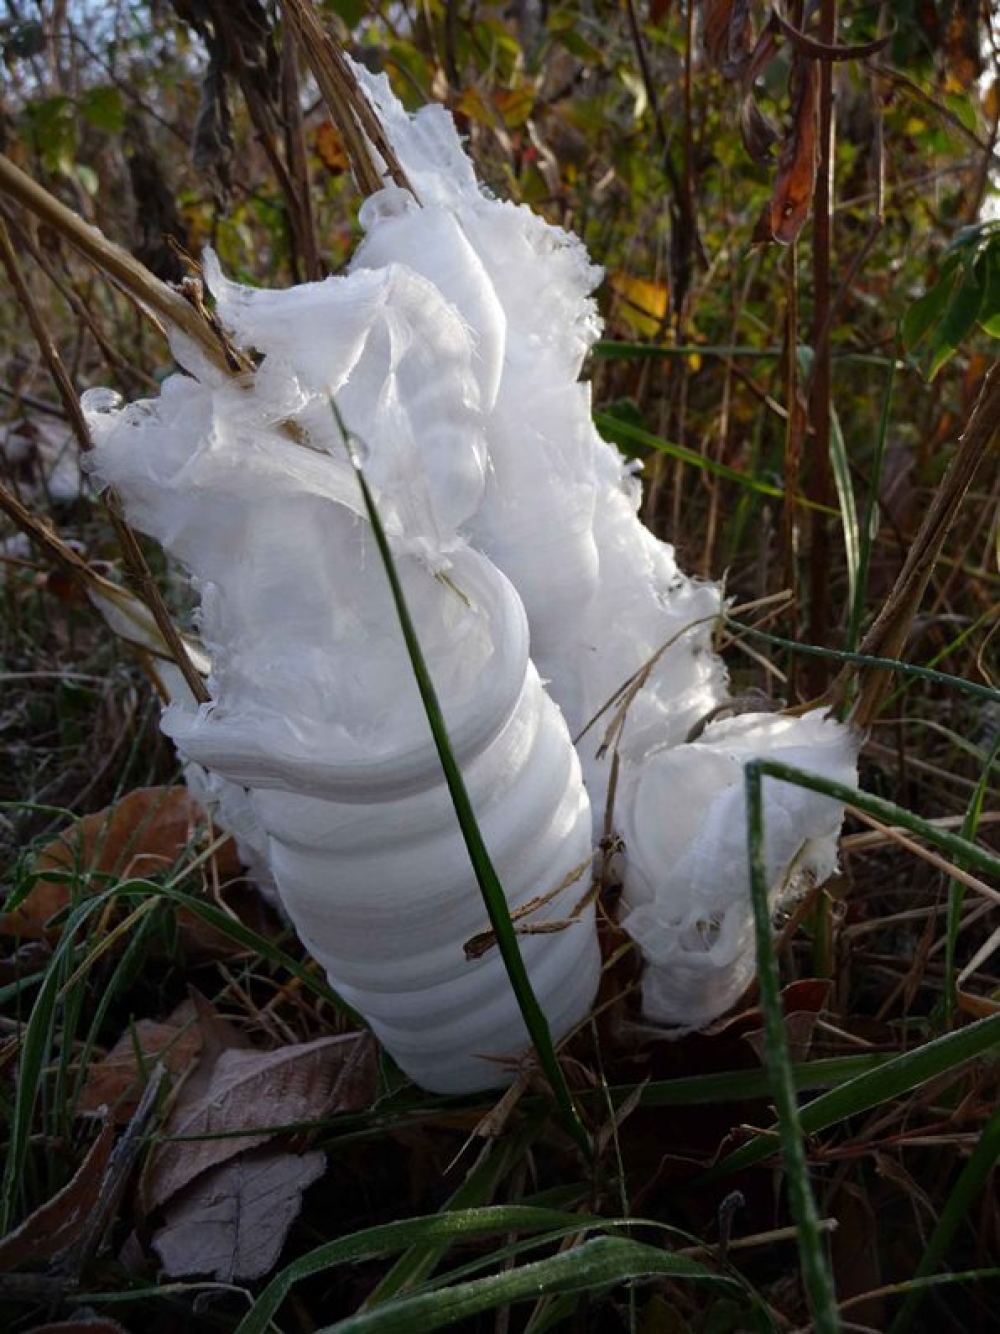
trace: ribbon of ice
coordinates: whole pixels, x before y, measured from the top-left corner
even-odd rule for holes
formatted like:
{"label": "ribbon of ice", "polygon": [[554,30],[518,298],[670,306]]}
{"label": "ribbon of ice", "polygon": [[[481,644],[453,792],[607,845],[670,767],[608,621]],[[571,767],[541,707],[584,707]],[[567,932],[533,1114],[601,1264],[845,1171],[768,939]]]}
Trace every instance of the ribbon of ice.
{"label": "ribbon of ice", "polygon": [[[726,698],[725,672],[710,643],[721,590],[683,577],[671,551],[638,521],[638,483],[625,461],[595,433],[580,366],[600,327],[590,293],[600,276],[577,239],[481,192],[447,112],[432,106],[409,118],[381,79],[367,81],[371,97],[419,198],[389,186],[362,207],[365,236],[347,276],[275,293],[228,284],[210,259],[206,273],[224,326],[264,357],[251,383],[229,380],[182,346],[174,350],[192,374],[169,379],[159,400],[121,409],[90,400],[98,478],[119,487],[131,518],[188,567],[201,594],[201,629],[213,661],[210,706],[172,705],[162,723],[187,759],[203,767],[231,823],[268,863],[300,936],[408,1073],[427,1087],[456,1092],[503,1081],[496,1058],[521,1052],[527,1039],[496,950],[470,962],[462,944],[483,925],[483,911],[411,673],[384,575],[330,398],[358,442],[473,803],[512,909],[541,896],[530,922],[567,918],[583,892],[592,845],[591,809],[571,740],[625,682],[649,666],[617,739],[620,773],[616,818],[626,843],[625,922],[646,956],[645,1007],[651,1017],[691,1026],[724,1011],[753,971],[744,836],[739,810],[742,760],[790,745],[805,767],[853,782],[856,745],[845,729],[824,721],[752,717],[710,726],[694,744],[689,731]],[[530,978],[557,1037],[586,1015],[599,975],[592,908],[561,930],[521,937]],[[831,803],[797,789],[769,803],[768,863],[777,889],[792,865],[828,872],[841,812]],[[593,731],[579,752],[599,831],[609,772]]]}

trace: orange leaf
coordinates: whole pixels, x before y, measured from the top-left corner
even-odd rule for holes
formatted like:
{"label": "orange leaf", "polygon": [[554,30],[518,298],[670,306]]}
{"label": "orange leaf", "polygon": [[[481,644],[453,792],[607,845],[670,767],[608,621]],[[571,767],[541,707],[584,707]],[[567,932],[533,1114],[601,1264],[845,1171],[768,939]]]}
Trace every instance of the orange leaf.
{"label": "orange leaf", "polygon": [[338,175],[348,170],[350,162],[339,133],[331,121],[325,119],[317,129],[315,140],[315,150],[322,163],[331,174]]}
{"label": "orange leaf", "polygon": [[[71,901],[72,885],[45,874],[57,872],[86,880],[91,874],[121,877],[150,876],[174,867],[191,845],[194,834],[206,822],[204,813],[184,788],[153,787],[135,790],[105,810],[83,817],[40,852],[36,863],[37,879],[24,900],[13,911],[0,917],[0,933],[31,939],[50,939],[56,934],[48,923]],[[220,880],[232,879],[242,872],[233,842],[228,839],[215,853],[215,867]]]}

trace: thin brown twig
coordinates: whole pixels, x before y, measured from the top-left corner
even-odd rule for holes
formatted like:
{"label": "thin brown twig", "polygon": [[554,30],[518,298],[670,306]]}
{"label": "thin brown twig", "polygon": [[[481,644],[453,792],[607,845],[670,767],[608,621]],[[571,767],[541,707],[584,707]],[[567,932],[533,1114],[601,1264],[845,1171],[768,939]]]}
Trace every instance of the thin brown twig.
{"label": "thin brown twig", "polygon": [[153,315],[191,340],[220,369],[230,371],[234,369],[232,352],[205,323],[182,295],[157,278],[125,249],[108,239],[95,227],[90,225],[14,164],[6,155],[0,154],[0,194],[5,194],[52,228],[137,300]]}
{"label": "thin brown twig", "polygon": [[[203,704],[211,697],[194,665],[166,607],[135,534],[124,518],[118,498],[114,492],[107,492],[106,509],[120,545],[128,572],[194,698]],[[22,271],[6,225],[0,216],[0,257],[21,308],[24,312],[62,403],[66,416],[83,452],[91,451],[92,442],[77,392],[69,377],[56,344],[44,320]]]}

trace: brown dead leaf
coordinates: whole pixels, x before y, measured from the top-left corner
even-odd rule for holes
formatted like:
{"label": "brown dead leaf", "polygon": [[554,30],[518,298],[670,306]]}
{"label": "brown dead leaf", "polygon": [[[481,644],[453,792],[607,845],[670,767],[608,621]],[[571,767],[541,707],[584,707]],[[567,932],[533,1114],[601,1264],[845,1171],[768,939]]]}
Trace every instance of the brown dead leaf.
{"label": "brown dead leaf", "polygon": [[[49,926],[51,919],[71,901],[71,885],[46,876],[53,872],[86,878],[90,874],[126,877],[152,875],[173,867],[190,845],[195,831],[206,822],[204,813],[184,788],[153,787],[135,790],[107,809],[82,818],[41,851],[36,864],[38,876],[26,898],[11,912],[0,917],[0,933],[31,939],[50,939],[58,933]],[[239,877],[242,869],[232,840],[227,840],[215,853],[215,865],[220,881]]]}
{"label": "brown dead leaf", "polygon": [[797,238],[809,214],[816,183],[818,125],[817,66],[815,61],[799,56],[794,61],[791,81],[792,93],[792,126],[781,147],[774,191],[754,234],[754,242],[771,241],[789,244]]}
{"label": "brown dead leaf", "polygon": [[67,1184],[49,1200],[37,1209],[17,1228],[0,1241],[0,1274],[50,1259],[68,1249],[80,1236],[86,1227],[91,1209],[108,1165],[114,1141],[114,1126],[110,1119],[105,1122],[78,1170]]}
{"label": "brown dead leaf", "polygon": [[360,1078],[359,1064],[366,1045],[372,1045],[368,1035],[356,1033],[321,1038],[268,1051],[227,1049],[220,1053],[207,1079],[198,1079],[184,1086],[166,1128],[166,1135],[185,1138],[168,1139],[152,1158],[142,1187],[146,1213],[166,1203],[196,1177],[243,1152],[267,1142],[274,1132],[269,1128],[318,1119],[334,1110],[358,1110],[372,1102],[375,1078]]}
{"label": "brown dead leaf", "polygon": [[[785,1033],[791,1062],[802,1063],[808,1059],[818,1014],[811,1011],[799,1011],[790,1013],[786,1011],[784,1018]],[[765,1030],[762,1028],[743,1034],[744,1039],[749,1043],[762,1063],[765,1061],[766,1045]]]}
{"label": "brown dead leaf", "polygon": [[152,1239],[167,1276],[178,1277],[209,1273],[221,1282],[248,1281],[263,1277],[275,1266],[290,1227],[300,1211],[303,1191],[323,1174],[326,1168],[326,1155],[317,1150],[299,1156],[269,1147],[243,1153],[203,1174],[175,1197],[166,1210],[166,1224]]}
{"label": "brown dead leaf", "polygon": [[704,8],[703,29],[703,44],[710,61],[728,78],[739,77],[753,47],[753,30],[749,13],[749,0],[707,0]]}
{"label": "brown dead leaf", "polygon": [[135,1111],[142,1094],[146,1073],[160,1060],[172,1077],[176,1077],[188,1070],[197,1059],[202,1049],[204,1039],[194,1001],[186,1000],[163,1021],[140,1020],[127,1029],[104,1058],[91,1066],[75,1110],[80,1115],[92,1115],[105,1105],[111,1109],[112,1118],[119,1124],[127,1122]]}

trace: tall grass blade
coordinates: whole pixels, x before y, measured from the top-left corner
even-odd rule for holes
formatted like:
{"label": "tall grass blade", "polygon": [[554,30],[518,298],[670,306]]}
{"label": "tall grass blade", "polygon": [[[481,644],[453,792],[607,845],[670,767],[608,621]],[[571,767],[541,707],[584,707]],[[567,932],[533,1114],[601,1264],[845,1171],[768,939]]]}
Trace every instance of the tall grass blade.
{"label": "tall grass blade", "polygon": [[750,762],[745,769],[750,877],[760,1000],[764,1020],[765,1052],[777,1114],[783,1161],[788,1183],[789,1204],[795,1223],[804,1284],[812,1314],[814,1327],[818,1334],[838,1334],[841,1328],[831,1268],[810,1183],[781,1000],[778,964],[773,946],[772,919],[763,849],[764,831],[763,779],[760,762]]}
{"label": "tall grass blade", "polygon": [[[942,1211],[932,1234],[923,1251],[914,1278],[918,1281],[932,1275],[945,1259],[949,1245],[961,1225],[970,1222],[970,1212],[976,1200],[982,1193],[1000,1157],[1000,1107],[988,1122],[961,1173]],[[889,1334],[902,1334],[915,1328],[915,1315],[925,1292],[924,1287],[913,1287],[889,1329]]]}
{"label": "tall grass blade", "polygon": [[877,533],[879,514],[879,501],[892,403],[896,364],[893,359],[888,366],[880,420],[870,472],[869,491],[863,520],[860,526],[860,546],[857,579],[851,603],[847,642],[848,651],[856,650],[860,641],[861,626],[864,615],[872,552]]}
{"label": "tall grass blade", "polygon": [[699,1263],[646,1244],[609,1237],[597,1237],[561,1254],[514,1269],[439,1290],[404,1298],[374,1312],[355,1315],[323,1329],[321,1334],[428,1334],[476,1315],[549,1294],[592,1292],[615,1287],[631,1280],[664,1277],[676,1280],[692,1280],[726,1288],[737,1288],[736,1280],[716,1273]]}
{"label": "tall grass blade", "polygon": [[852,610],[858,606],[861,587],[860,576],[862,535],[859,530],[856,502],[852,483],[848,453],[839,417],[835,409],[831,405],[830,416],[830,460],[840,508],[841,525],[845,554],[845,564],[848,583],[848,602]]}
{"label": "tall grass blade", "polygon": [[340,1265],[402,1252],[413,1246],[452,1245],[458,1242],[507,1233],[536,1231],[548,1233],[564,1228],[578,1230],[600,1225],[601,1220],[555,1210],[514,1205],[452,1211],[394,1222],[366,1229],[324,1244],[295,1260],[270,1281],[236,1329],[235,1334],[265,1334],[271,1327],[272,1318],[297,1283]]}
{"label": "tall grass blade", "polygon": [[443,714],[406,604],[395,563],[356,449],[332,399],[330,406],[353,463],[366,510],[385,571],[413,671],[460,827],[508,977],[526,1026],[566,1128],[587,1158],[592,1155],[592,1146],[570,1092],[556,1054],[548,1022],[536,998],[522,958],[505,895],[484,842],[462,776],[451,747]]}
{"label": "tall grass blade", "polygon": [[[759,494],[773,498],[781,498],[784,494],[783,488],[732,468],[683,445],[667,440],[610,413],[598,411],[594,413],[594,422],[606,438],[619,444],[649,448]],[[801,497],[795,497],[795,503],[805,508],[836,516],[839,511]]]}
{"label": "tall grass blade", "polygon": [[[946,1023],[949,1028],[953,1024],[956,999],[956,959],[958,940],[961,928],[961,916],[965,895],[965,885],[953,878],[949,881],[945,944],[945,982],[943,1002]],[[970,840],[975,837],[984,807],[994,765],[1000,752],[1000,734],[991,748],[990,754],[964,816],[961,832],[963,837]]]}
{"label": "tall grass blade", "polygon": [[832,649],[790,640],[744,624],[735,618],[724,616],[726,626],[744,635],[802,655],[819,657],[860,666],[885,668],[904,675],[925,680],[1000,704],[1000,690],[925,667],[908,663],[896,658],[865,654],[853,651]]}
{"label": "tall grass blade", "polygon": [[[529,1119],[517,1134],[492,1147],[482,1160],[471,1171],[445,1204],[442,1213],[483,1206],[503,1179],[523,1157],[537,1137],[542,1119],[536,1115]],[[433,1271],[448,1249],[447,1241],[430,1245],[419,1245],[412,1248],[396,1262],[366,1301],[366,1310],[381,1305],[401,1292],[412,1288]]]}

